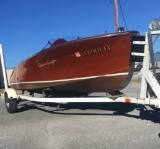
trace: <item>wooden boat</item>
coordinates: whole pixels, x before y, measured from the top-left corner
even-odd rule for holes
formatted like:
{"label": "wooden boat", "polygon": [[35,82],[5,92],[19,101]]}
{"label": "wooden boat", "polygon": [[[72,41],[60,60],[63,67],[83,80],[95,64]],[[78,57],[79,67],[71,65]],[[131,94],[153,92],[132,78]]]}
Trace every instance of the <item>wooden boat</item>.
{"label": "wooden boat", "polygon": [[24,61],[19,64],[14,70],[11,76],[10,83],[12,88],[20,90],[25,90],[34,91],[38,90],[42,91],[46,88],[51,88],[57,91],[62,91],[85,92],[107,92],[116,91],[122,89],[127,86],[131,79],[133,72],[134,66],[131,59],[131,53],[135,48],[132,43],[134,38],[139,38],[137,31],[129,31],[127,32],[118,32],[110,34],[106,34],[84,38],[77,38],[76,40],[68,41],[64,39],[59,39],[53,42],[50,47],[43,50]]}

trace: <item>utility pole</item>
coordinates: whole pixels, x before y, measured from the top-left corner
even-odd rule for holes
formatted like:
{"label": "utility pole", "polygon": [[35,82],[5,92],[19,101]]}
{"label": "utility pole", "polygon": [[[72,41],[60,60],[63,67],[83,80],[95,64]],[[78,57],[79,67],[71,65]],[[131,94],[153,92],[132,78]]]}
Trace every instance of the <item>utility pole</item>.
{"label": "utility pole", "polygon": [[119,21],[118,16],[118,4],[117,0],[114,0],[114,12],[115,22],[115,26],[116,32],[118,32],[119,24],[118,19]]}

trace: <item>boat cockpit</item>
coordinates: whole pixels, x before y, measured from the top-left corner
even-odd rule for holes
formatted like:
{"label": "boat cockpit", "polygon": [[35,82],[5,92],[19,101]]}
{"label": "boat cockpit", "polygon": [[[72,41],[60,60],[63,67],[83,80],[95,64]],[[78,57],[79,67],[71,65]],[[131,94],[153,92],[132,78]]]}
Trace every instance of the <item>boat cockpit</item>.
{"label": "boat cockpit", "polygon": [[61,38],[48,40],[48,43],[47,44],[40,52],[45,50],[51,47],[53,47],[58,46],[67,42],[75,41],[76,40],[80,39],[80,37],[76,36],[71,37]]}

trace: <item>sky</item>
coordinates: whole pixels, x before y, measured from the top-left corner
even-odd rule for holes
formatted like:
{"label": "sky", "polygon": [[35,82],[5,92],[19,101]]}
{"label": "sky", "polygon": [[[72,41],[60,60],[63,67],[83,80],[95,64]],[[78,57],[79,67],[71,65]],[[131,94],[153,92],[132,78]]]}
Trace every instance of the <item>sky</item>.
{"label": "sky", "polygon": [[[48,40],[53,39],[64,37],[69,37],[76,36],[85,37],[102,34],[106,32],[109,33],[115,32],[114,17],[114,11],[113,0],[0,0],[0,44],[2,44],[7,69],[8,68],[13,68],[17,66],[20,62],[41,50],[47,43]],[[160,19],[160,0],[120,0],[121,5],[125,19],[127,24],[128,30],[135,30],[139,31],[143,35],[148,31],[150,22],[154,19]],[[121,12],[119,7],[119,26],[125,26]],[[155,51],[160,51],[160,45],[159,40],[155,45]]]}

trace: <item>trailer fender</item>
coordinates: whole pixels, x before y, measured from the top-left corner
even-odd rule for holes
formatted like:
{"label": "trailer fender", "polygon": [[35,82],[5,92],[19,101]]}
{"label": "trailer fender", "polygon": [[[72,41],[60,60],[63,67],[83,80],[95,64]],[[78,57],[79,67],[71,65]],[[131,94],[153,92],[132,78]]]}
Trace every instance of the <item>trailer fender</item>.
{"label": "trailer fender", "polygon": [[5,89],[5,91],[4,95],[5,97],[7,93],[8,97],[9,98],[17,99],[18,97],[18,96],[15,90],[11,88],[9,88]]}

